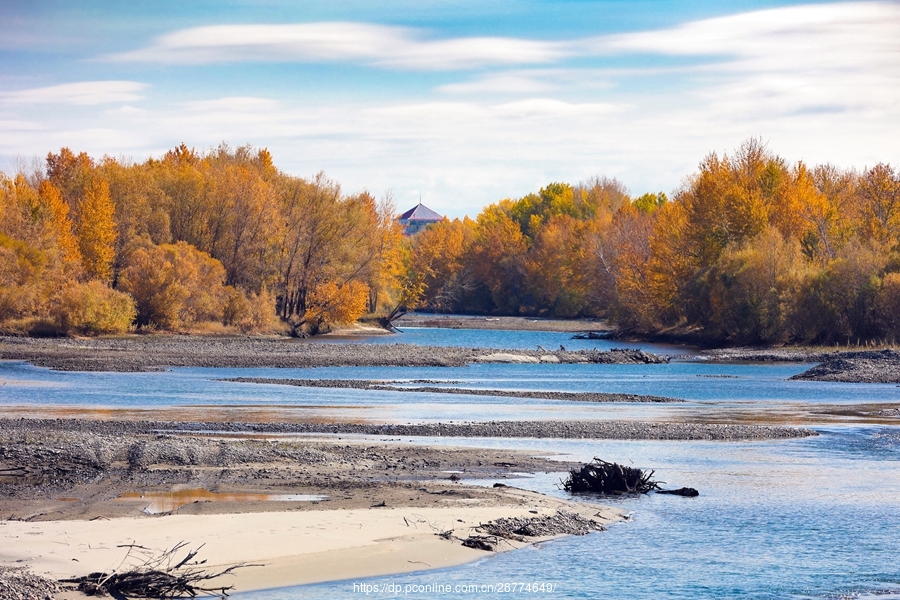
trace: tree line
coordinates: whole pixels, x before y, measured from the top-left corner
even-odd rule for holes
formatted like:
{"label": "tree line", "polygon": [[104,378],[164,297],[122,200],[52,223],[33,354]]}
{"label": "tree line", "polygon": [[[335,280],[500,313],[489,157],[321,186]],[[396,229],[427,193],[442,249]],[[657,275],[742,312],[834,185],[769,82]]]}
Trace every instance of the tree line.
{"label": "tree line", "polygon": [[320,174],[310,179],[288,176],[276,168],[268,151],[221,146],[202,154],[182,144],[162,157],[135,164],[106,157],[98,161],[65,148],[47,156],[45,168],[0,178],[0,322],[5,330],[35,333],[113,333],[131,328],[176,330],[214,323],[257,332],[286,322],[295,333],[314,333],[335,323],[351,321],[379,307],[379,292],[389,286],[390,273],[385,271],[390,252],[398,252],[400,233],[389,196],[378,201],[369,193],[343,194],[339,184]]}
{"label": "tree line", "polygon": [[448,312],[609,318],[622,329],[638,335],[688,336],[710,343],[770,344],[890,342],[900,339],[900,174],[886,163],[858,172],[825,165],[789,164],[753,138],[730,155],[709,154],[670,199],[663,192],[630,198],[624,185],[615,179],[595,178],[574,186],[558,182],[518,199],[507,199],[486,207],[475,219],[445,220],[412,239],[404,281],[410,304]]}
{"label": "tree line", "polygon": [[322,174],[302,179],[277,170],[268,151],[223,146],[201,153],[182,145],[160,157],[137,164],[108,157],[98,160],[66,149],[48,155],[43,168],[0,178],[0,329],[36,333],[105,333],[132,328],[178,330],[217,323],[250,332],[288,326],[295,334],[315,333],[370,313],[387,322],[411,308],[460,313],[606,318],[635,335],[691,335],[711,343],[855,343],[874,340],[894,342],[900,335],[900,173],[885,163],[860,171],[786,162],[758,140],[748,140],[731,155],[710,154],[670,197],[661,192],[632,197],[622,182],[600,176],[578,184],[552,183],[537,192],[489,205],[474,219],[446,219],[409,238],[402,238],[390,193],[378,200],[367,191],[348,195]]}

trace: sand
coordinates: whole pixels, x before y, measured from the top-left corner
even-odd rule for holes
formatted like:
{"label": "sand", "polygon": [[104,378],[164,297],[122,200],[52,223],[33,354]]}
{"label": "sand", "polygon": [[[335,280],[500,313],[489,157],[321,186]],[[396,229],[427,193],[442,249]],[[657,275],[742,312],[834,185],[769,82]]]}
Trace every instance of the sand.
{"label": "sand", "polygon": [[[136,553],[122,564],[129,551],[121,546],[135,543],[158,552],[185,540],[192,549],[204,544],[198,559],[206,559],[210,569],[242,562],[262,565],[242,568],[214,583],[221,585],[234,585],[237,591],[244,591],[393,574],[453,566],[487,557],[492,553],[463,547],[458,540],[469,536],[480,523],[504,517],[524,517],[555,514],[559,508],[607,523],[624,518],[620,510],[583,503],[572,503],[531,492],[507,487],[504,491],[516,505],[395,508],[373,508],[357,510],[323,510],[238,514],[184,515],[176,514],[154,517],[29,522],[25,521],[0,521],[0,563],[26,565],[36,573],[58,578],[123,568],[143,561]],[[526,544],[505,539],[497,550],[510,550]],[[453,529],[450,540],[437,535]]]}

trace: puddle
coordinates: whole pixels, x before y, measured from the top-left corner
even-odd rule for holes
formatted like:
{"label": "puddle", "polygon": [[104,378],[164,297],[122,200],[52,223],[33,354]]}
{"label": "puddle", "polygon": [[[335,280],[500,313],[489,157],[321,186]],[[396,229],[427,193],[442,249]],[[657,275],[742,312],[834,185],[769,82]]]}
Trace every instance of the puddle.
{"label": "puddle", "polygon": [[292,502],[309,502],[327,500],[328,495],[289,494],[233,493],[218,493],[203,489],[188,489],[168,492],[125,492],[120,495],[118,499],[142,499],[151,501],[142,511],[148,514],[159,514],[172,512],[185,505],[196,502],[261,502],[265,501]]}

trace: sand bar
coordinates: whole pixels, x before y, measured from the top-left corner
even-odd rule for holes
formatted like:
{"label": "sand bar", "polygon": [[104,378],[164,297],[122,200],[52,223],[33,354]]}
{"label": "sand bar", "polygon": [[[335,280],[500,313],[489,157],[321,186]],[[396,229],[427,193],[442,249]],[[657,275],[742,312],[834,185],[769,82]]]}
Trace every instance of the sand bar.
{"label": "sand bar", "polygon": [[[220,582],[242,591],[410,572],[458,565],[491,555],[487,552],[463,547],[458,538],[466,538],[481,523],[504,517],[529,517],[554,514],[561,508],[608,524],[622,518],[621,510],[582,503],[572,503],[525,491],[509,488],[504,492],[525,501],[524,505],[427,507],[199,515],[170,515],[155,517],[27,522],[23,521],[0,521],[0,564],[28,565],[34,572],[58,578],[123,568],[121,563],[129,550],[121,545],[136,544],[155,550],[164,550],[186,540],[193,548],[205,543],[199,558],[206,558],[211,569],[241,562],[265,565],[240,569]],[[497,550],[510,550],[526,544],[505,539]],[[451,540],[436,534],[454,529]],[[141,561],[135,556],[132,563]]]}

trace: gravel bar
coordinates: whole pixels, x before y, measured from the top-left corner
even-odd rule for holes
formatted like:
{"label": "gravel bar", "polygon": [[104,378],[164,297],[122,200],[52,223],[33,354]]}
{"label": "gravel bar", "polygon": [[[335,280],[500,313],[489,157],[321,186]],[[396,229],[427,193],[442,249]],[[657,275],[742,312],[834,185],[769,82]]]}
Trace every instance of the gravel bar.
{"label": "gravel bar", "polygon": [[827,357],[823,363],[791,378],[797,380],[823,381],[853,383],[900,383],[900,351],[886,349],[878,351],[844,352]]}
{"label": "gravel bar", "polygon": [[[336,389],[352,389],[399,392],[418,392],[493,397],[521,398],[606,403],[626,402],[631,403],[649,402],[654,403],[667,403],[684,402],[684,400],[659,396],[613,393],[504,390],[451,387],[421,386],[405,387],[418,381],[389,381],[338,379],[289,379],[240,377],[221,379],[221,381],[243,383],[267,384]],[[444,384],[451,382],[425,381],[423,383]]]}
{"label": "gravel bar", "polygon": [[0,598],[7,600],[52,600],[60,590],[57,582],[34,573],[22,566],[13,567],[7,566],[0,566]]}
{"label": "gravel bar", "polygon": [[0,359],[27,361],[35,365],[63,371],[107,371],[130,372],[161,370],[167,367],[294,368],[340,366],[391,366],[426,367],[441,366],[456,367],[478,362],[641,364],[668,363],[668,358],[637,350],[619,349],[603,352],[595,350],[569,351],[561,349],[557,351],[423,346],[404,344],[325,343],[320,341],[282,338],[175,335],[161,334],[92,338],[52,338],[0,337]]}
{"label": "gravel bar", "polygon": [[545,438],[564,439],[678,440],[756,440],[798,438],[818,435],[815,431],[803,428],[732,424],[704,424],[615,421],[507,421],[407,424],[314,423],[169,422],[165,421],[108,421],[81,419],[0,419],[0,429],[50,430],[92,432],[101,434],[179,432],[245,433],[354,434],[387,436],[438,437]]}

